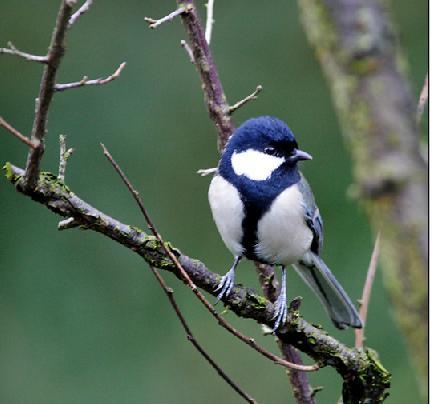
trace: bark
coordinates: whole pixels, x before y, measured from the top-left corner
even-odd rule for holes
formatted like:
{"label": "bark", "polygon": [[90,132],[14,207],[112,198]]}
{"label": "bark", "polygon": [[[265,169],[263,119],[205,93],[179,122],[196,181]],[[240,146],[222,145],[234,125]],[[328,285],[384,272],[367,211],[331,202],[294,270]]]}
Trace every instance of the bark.
{"label": "bark", "polygon": [[395,317],[404,334],[410,355],[419,374],[422,388],[425,393],[427,377],[427,329],[428,325],[427,266],[428,260],[427,229],[427,166],[420,153],[419,136],[416,121],[416,104],[410,90],[404,68],[405,62],[397,41],[387,0],[299,0],[300,10],[306,32],[330,85],[338,117],[353,160],[353,173],[358,197],[364,206],[375,233],[380,230],[382,237],[381,262],[383,269],[385,284],[393,306]]}

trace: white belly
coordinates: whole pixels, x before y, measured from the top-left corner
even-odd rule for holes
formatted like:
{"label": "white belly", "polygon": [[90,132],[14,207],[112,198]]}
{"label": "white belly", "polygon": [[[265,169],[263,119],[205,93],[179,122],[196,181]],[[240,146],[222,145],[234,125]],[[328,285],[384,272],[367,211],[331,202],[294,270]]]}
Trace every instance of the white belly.
{"label": "white belly", "polygon": [[211,181],[208,194],[210,205],[214,220],[217,226],[219,232],[227,248],[236,256],[242,255],[243,249],[241,244],[243,232],[242,227],[242,223],[244,216],[243,205],[238,192],[236,188],[221,176],[217,175]]}
{"label": "white belly", "polygon": [[270,209],[261,219],[258,226],[258,243],[256,247],[256,254],[269,262],[279,264],[288,265],[297,262],[310,248],[313,237],[313,234],[306,224],[304,218],[304,209],[302,203],[302,196],[297,186],[293,186],[282,192],[274,201]]}

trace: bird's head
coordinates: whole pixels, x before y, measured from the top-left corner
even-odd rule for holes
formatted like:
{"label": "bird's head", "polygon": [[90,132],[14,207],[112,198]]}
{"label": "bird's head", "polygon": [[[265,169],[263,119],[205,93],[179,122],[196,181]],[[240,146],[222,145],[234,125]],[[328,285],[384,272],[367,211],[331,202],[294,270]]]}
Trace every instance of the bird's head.
{"label": "bird's head", "polygon": [[281,167],[289,169],[296,169],[298,161],[305,160],[311,160],[312,158],[309,154],[300,150],[293,134],[288,126],[282,121],[277,118],[266,116],[250,119],[244,123],[234,132],[229,141],[224,152],[221,164],[231,166],[236,175],[240,176],[243,175],[252,180],[259,181],[267,180],[272,174],[276,170]]}

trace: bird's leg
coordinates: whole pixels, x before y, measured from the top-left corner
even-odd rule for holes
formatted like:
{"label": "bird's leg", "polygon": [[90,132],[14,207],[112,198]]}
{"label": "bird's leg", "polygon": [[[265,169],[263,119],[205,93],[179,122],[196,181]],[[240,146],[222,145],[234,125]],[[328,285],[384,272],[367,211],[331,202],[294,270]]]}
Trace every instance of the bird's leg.
{"label": "bird's leg", "polygon": [[274,314],[275,321],[273,329],[274,333],[280,325],[286,323],[287,312],[286,289],[286,270],[285,266],[282,266],[282,273],[281,288],[280,293],[277,299],[274,304],[275,309]]}
{"label": "bird's leg", "polygon": [[228,272],[222,277],[220,282],[215,291],[220,291],[220,292],[217,297],[217,302],[219,301],[225,296],[229,295],[234,285],[235,275],[235,270],[238,264],[242,257],[240,256],[235,256],[234,262],[232,266]]}

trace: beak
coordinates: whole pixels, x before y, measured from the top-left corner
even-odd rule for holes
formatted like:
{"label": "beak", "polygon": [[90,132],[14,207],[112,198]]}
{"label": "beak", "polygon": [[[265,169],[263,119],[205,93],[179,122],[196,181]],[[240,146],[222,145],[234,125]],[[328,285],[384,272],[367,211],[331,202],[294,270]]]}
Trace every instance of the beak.
{"label": "beak", "polygon": [[294,155],[293,158],[295,161],[308,160],[312,160],[312,156],[309,154],[301,150],[296,150]]}

